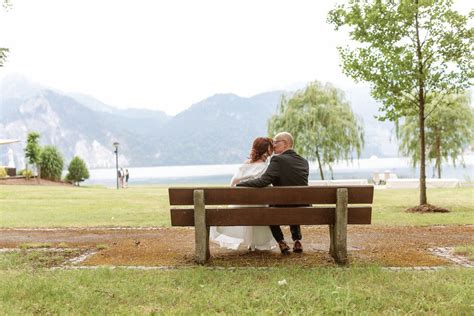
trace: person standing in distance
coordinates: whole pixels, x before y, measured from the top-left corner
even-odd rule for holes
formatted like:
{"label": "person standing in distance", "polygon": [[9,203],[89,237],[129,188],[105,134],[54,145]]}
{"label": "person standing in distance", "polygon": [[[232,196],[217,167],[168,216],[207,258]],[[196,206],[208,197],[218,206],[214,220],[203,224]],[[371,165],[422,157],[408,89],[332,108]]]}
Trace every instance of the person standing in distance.
{"label": "person standing in distance", "polygon": [[127,189],[128,185],[129,177],[129,173],[128,169],[125,169],[125,186]]}
{"label": "person standing in distance", "polygon": [[[270,163],[265,173],[259,178],[239,183],[237,187],[265,187],[271,184],[274,186],[308,186],[309,165],[308,161],[296,153],[293,149],[294,140],[291,134],[287,132],[280,132],[274,138],[273,145],[275,154],[271,159]],[[290,248],[284,240],[284,236],[279,225],[270,226],[273,236],[278,243],[280,250],[283,255],[288,255]],[[303,249],[301,242],[302,237],[300,225],[290,225],[290,230],[294,243],[293,252],[297,253],[301,253]]]}

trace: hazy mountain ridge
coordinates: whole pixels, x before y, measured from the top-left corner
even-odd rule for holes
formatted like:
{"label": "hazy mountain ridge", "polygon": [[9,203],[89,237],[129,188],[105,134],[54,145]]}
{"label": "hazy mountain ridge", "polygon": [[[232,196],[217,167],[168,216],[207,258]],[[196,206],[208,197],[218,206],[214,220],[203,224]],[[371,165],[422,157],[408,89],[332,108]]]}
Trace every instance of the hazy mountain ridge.
{"label": "hazy mountain ridge", "polygon": [[[29,131],[38,131],[41,135],[41,144],[52,144],[58,147],[65,157],[67,164],[74,155],[82,156],[91,168],[108,167],[116,166],[112,145],[113,141],[120,141],[119,160],[122,166],[143,166],[238,163],[247,158],[253,138],[267,134],[267,121],[275,112],[283,91],[276,91],[264,93],[248,98],[240,97],[234,94],[218,94],[194,104],[186,110],[172,117],[160,111],[140,109],[118,109],[103,103],[92,97],[75,93],[69,94],[39,86],[22,79],[8,80],[5,78],[0,85],[0,138],[18,138],[24,141]],[[363,117],[366,131],[366,148],[363,153],[364,158],[374,154],[380,157],[396,155],[396,146],[389,142],[392,124],[379,122],[373,118],[377,108],[376,102],[367,98],[367,91],[357,91],[357,98],[348,93],[348,98],[357,114]],[[19,168],[24,167],[23,143],[11,145],[14,150],[16,163]],[[5,149],[0,147],[0,164],[5,161]],[[15,80],[18,84],[15,90]]]}
{"label": "hazy mountain ridge", "polygon": [[240,163],[248,157],[252,141],[256,136],[266,136],[266,121],[275,111],[282,92],[276,91],[255,96],[251,98],[244,98],[231,94],[218,94],[193,105],[187,110],[180,113],[167,122],[157,133],[162,145],[157,148],[157,156],[163,164],[201,164]]}

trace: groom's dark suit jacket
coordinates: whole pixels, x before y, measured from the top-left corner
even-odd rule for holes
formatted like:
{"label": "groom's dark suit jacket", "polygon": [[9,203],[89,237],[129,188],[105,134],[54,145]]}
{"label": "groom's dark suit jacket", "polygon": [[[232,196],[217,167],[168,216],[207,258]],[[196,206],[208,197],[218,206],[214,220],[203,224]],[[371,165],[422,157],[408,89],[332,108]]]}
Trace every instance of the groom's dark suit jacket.
{"label": "groom's dark suit jacket", "polygon": [[271,184],[274,186],[308,186],[309,165],[307,160],[300,156],[293,150],[290,149],[279,155],[273,156],[265,173],[259,178],[239,183],[237,186],[248,187],[265,187]]}

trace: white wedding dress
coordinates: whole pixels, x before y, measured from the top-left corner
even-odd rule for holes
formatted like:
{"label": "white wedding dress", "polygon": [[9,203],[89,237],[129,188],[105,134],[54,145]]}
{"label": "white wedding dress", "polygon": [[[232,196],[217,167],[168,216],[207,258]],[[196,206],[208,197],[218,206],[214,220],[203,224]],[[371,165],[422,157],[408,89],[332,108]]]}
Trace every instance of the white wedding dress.
{"label": "white wedding dress", "polygon": [[[218,226],[216,227],[210,227],[210,240],[216,243],[221,247],[236,250],[241,246],[254,250],[270,250],[276,247],[277,244],[272,235],[269,226]],[[257,162],[255,163],[244,163],[239,169],[233,177],[231,181],[231,186],[235,186],[237,183],[257,178],[261,176],[265,171],[268,165],[266,162]]]}

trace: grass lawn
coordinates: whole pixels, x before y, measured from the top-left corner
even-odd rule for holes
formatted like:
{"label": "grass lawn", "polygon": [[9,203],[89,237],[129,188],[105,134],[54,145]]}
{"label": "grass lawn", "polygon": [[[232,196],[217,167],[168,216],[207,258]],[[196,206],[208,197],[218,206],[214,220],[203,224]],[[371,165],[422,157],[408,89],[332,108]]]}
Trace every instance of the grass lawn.
{"label": "grass lawn", "polygon": [[287,268],[226,270],[212,270],[201,267],[166,271],[142,271],[121,269],[75,270],[49,271],[40,266],[48,264],[41,260],[41,254],[25,256],[16,253],[0,254],[0,309],[3,314],[203,314],[225,313],[234,314],[323,314],[346,313],[369,314],[437,314],[472,315],[474,298],[474,285],[472,271],[468,269],[450,269],[426,272],[418,271],[393,272],[370,266],[345,268]]}
{"label": "grass lawn", "polygon": [[474,245],[468,245],[464,246],[459,246],[454,249],[454,253],[458,255],[462,255],[467,257],[470,261],[474,261]]}
{"label": "grass lawn", "polygon": [[381,190],[376,190],[374,195],[373,214],[373,224],[380,225],[439,225],[462,224],[474,224],[474,187],[466,187],[447,189],[427,189],[428,201],[430,204],[446,208],[452,212],[444,213],[417,214],[404,212],[406,209],[419,204],[419,189],[413,189]]}
{"label": "grass lawn", "polygon": [[147,186],[130,188],[125,190],[118,190],[101,187],[25,186],[0,186],[0,227],[74,227],[97,226],[170,226],[167,187]]}
{"label": "grass lawn", "polygon": [[[322,267],[308,268],[294,267],[230,269],[186,268],[174,270],[153,270],[145,271],[101,268],[97,270],[48,270],[53,267],[78,254],[72,249],[61,252],[34,250],[35,245],[25,244],[21,252],[0,253],[0,314],[218,314],[431,314],[443,314],[468,315],[474,312],[474,279],[472,269],[449,268],[437,271],[388,271],[376,266]],[[96,226],[170,226],[167,187],[152,186],[134,187],[121,191],[100,187],[0,186],[0,227],[73,227]],[[435,189],[427,191],[430,203],[450,209],[450,214],[420,214],[404,213],[405,209],[418,203],[418,190],[375,190],[373,225],[405,225],[474,224],[474,186],[455,189]],[[472,244],[467,246],[457,251],[472,251]]]}
{"label": "grass lawn", "polygon": [[[101,187],[5,186],[0,186],[0,227],[74,227],[97,226],[170,226],[167,186],[151,186],[131,187],[125,190],[118,190]],[[373,212],[373,225],[436,225],[459,224],[474,224],[474,187],[463,187],[454,189],[428,189],[428,200],[432,204],[450,209],[451,213],[425,214],[415,214],[403,212],[406,208],[417,205],[419,197],[419,191],[415,189],[385,190],[376,190],[374,199]]]}

